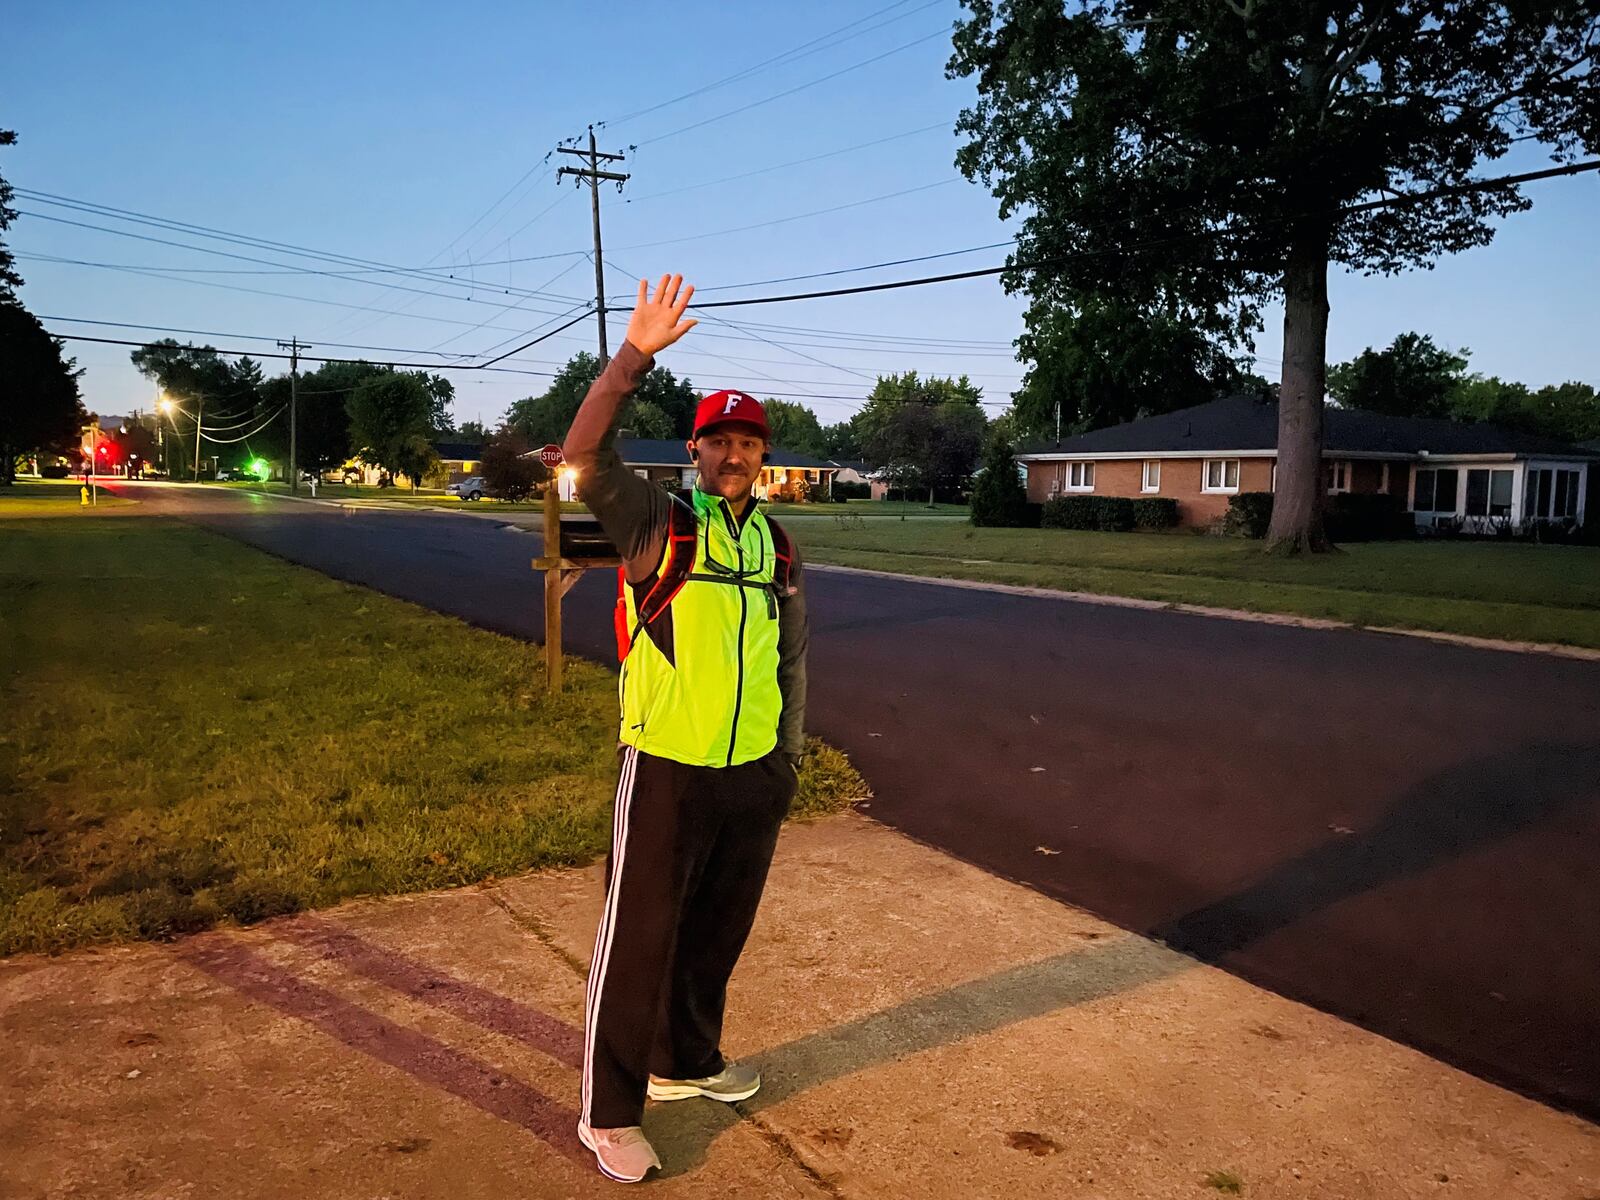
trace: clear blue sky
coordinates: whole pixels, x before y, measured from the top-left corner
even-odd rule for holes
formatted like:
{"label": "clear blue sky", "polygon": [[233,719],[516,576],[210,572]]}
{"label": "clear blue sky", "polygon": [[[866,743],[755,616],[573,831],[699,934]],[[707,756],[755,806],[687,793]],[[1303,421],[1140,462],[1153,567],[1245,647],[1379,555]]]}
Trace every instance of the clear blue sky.
{"label": "clear blue sky", "polygon": [[[975,246],[1005,238],[992,198],[954,172],[952,123],[970,88],[942,77],[956,0],[909,0],[839,35],[836,44],[632,119],[622,119],[878,12],[888,2],[737,5],[691,1],[667,6],[480,3],[29,5],[8,14],[4,125],[21,136],[0,167],[14,185],[382,263],[444,266],[474,282],[469,290],[383,275],[365,277],[439,295],[305,273],[144,275],[23,258],[24,299],[37,314],[302,339],[340,356],[329,342],[475,353],[536,327],[570,302],[517,299],[495,289],[509,285],[579,299],[593,294],[592,265],[577,257],[503,262],[590,248],[588,194],[558,187],[541,161],[557,142],[605,119],[601,148],[630,151],[626,190],[603,193],[609,298],[627,300],[626,273],[677,270],[707,288]],[[1600,383],[1600,240],[1594,236],[1600,184],[1592,177],[1531,185],[1535,209],[1506,223],[1493,245],[1396,278],[1336,277],[1328,352],[1335,362],[1411,328],[1472,352],[1474,368],[1539,385],[1574,378]],[[662,361],[700,386],[730,386],[807,401],[825,422],[849,415],[878,371],[969,372],[998,412],[1022,371],[1009,352],[1023,305],[988,279],[851,298],[732,310],[737,327],[706,322]],[[273,260],[273,268],[23,216],[8,237],[15,251],[131,266],[256,271],[338,267],[18,200],[18,208]],[[108,414],[149,406],[153,387],[130,368],[125,348],[73,343],[89,408]],[[457,419],[495,420],[510,401],[546,387],[544,376],[454,372]],[[517,366],[544,372],[595,340],[592,320],[519,356]],[[1000,263],[1003,249],[841,279],[858,282]],[[1276,377],[1281,338],[1275,310],[1258,345],[1263,373]],[[839,77],[693,130],[677,130],[838,71]],[[732,176],[888,137],[882,144],[734,181]],[[874,202],[742,232],[723,231],[865,200]],[[137,338],[161,334],[49,322],[57,329]],[[895,338],[960,339],[965,347],[910,345]],[[470,232],[466,231],[532,167],[535,172]],[[1542,155],[1522,154],[1503,169],[1543,165]],[[284,293],[289,299],[202,285],[194,281]],[[193,338],[272,350],[270,342]],[[856,341],[793,328],[846,332]]]}

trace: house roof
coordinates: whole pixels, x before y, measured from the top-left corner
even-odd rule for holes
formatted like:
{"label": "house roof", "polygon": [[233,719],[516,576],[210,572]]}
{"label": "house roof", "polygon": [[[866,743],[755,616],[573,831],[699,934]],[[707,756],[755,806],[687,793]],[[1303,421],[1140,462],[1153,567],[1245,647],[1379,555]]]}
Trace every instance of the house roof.
{"label": "house roof", "polygon": [[1594,440],[1578,443],[1579,448],[1595,452],[1600,452],[1600,438]]}
{"label": "house roof", "polygon": [[842,470],[850,470],[865,476],[872,473],[876,469],[863,460],[829,460],[830,464]]}
{"label": "house roof", "polygon": [[[685,441],[669,439],[618,438],[615,446],[624,462],[631,465],[647,465],[681,467],[687,468],[693,465],[688,455]],[[832,470],[837,469],[837,464],[773,447],[768,466]]]}
{"label": "house roof", "polygon": [[434,449],[439,455],[441,459],[452,460],[474,461],[482,459],[483,449],[482,444],[439,441],[432,443]]}
{"label": "house roof", "polygon": [[[1276,451],[1278,428],[1278,403],[1247,396],[1232,396],[1204,404],[1109,427],[1053,442],[1031,443],[1018,454],[1125,454],[1225,451]],[[1595,453],[1562,441],[1485,424],[1469,424],[1434,418],[1400,417],[1330,406],[1325,409],[1325,453],[1414,455],[1425,452],[1435,455],[1517,454],[1589,457]]]}

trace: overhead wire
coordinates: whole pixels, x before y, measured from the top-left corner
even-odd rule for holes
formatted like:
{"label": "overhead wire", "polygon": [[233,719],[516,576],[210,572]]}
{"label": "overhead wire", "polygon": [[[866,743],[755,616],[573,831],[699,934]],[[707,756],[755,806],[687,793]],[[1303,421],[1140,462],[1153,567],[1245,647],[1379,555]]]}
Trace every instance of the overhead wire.
{"label": "overhead wire", "polygon": [[621,116],[596,123],[598,127],[612,127],[701,95],[746,78],[770,67],[792,63],[810,55],[835,46],[900,19],[941,3],[943,0],[931,0],[917,8],[901,14],[890,21],[825,45],[818,45],[904,5],[910,0],[894,0],[894,2],[863,17],[734,73],[671,98]]}

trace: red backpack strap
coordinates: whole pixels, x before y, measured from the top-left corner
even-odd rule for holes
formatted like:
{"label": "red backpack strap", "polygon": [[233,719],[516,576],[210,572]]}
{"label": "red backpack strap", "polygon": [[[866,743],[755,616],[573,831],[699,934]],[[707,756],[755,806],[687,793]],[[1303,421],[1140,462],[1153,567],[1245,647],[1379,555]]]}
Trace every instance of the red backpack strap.
{"label": "red backpack strap", "polygon": [[687,581],[693,569],[698,533],[698,523],[692,504],[675,495],[672,499],[667,544],[663,561],[648,589],[636,602],[640,625],[645,625],[656,619],[671,603]]}
{"label": "red backpack strap", "polygon": [[775,564],[773,578],[773,587],[779,599],[785,599],[795,593],[795,588],[792,583],[793,565],[793,552],[791,540],[786,532],[778,522],[769,517],[765,520],[771,535],[774,549]]}

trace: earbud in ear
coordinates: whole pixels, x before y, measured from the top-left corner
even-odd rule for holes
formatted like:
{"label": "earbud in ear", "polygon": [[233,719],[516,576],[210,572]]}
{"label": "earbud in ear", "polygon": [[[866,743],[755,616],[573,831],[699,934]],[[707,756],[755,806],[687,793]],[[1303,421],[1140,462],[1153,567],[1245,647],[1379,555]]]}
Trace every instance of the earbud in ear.
{"label": "earbud in ear", "polygon": [[689,455],[691,459],[691,462],[698,462],[698,450],[691,448],[689,451]]}

